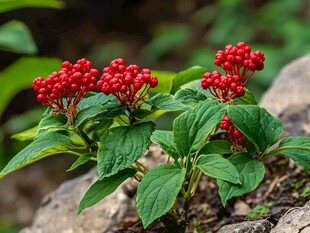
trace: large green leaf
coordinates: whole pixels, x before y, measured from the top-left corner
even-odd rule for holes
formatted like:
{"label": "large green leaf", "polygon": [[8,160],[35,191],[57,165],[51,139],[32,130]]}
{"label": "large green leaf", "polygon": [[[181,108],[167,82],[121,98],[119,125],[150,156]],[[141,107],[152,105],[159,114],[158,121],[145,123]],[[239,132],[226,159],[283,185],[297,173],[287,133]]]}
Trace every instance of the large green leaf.
{"label": "large green leaf", "polygon": [[151,143],[150,137],[154,129],[154,123],[150,122],[146,122],[131,126],[122,126],[116,127],[111,129],[109,135],[105,138],[103,138],[99,148],[97,156],[98,162],[97,166],[100,179],[110,176],[127,167],[140,158],[147,150]]}
{"label": "large green leaf", "polygon": [[43,158],[54,154],[65,153],[68,151],[68,147],[73,143],[70,138],[62,134],[52,131],[38,138],[17,154],[12,159],[0,173],[0,178],[6,175],[27,165],[35,162]]}
{"label": "large green leaf", "polygon": [[118,101],[114,95],[106,95],[101,92],[95,93],[94,92],[90,93],[90,96],[86,96],[88,97],[82,99],[78,104],[79,109],[82,110],[91,106],[96,105],[104,105],[108,103],[113,104],[117,104],[118,102]]}
{"label": "large green leaf", "polygon": [[239,179],[239,174],[237,170],[233,164],[230,161],[219,154],[209,154],[207,155],[201,155],[198,160],[197,159],[196,166],[206,175],[215,178],[223,180],[236,184],[241,184],[240,180]]}
{"label": "large green leaf", "polygon": [[106,177],[101,180],[97,180],[88,190],[85,194],[81,201],[79,206],[78,213],[79,214],[86,208],[87,208],[96,204],[104,198],[115,191],[118,186],[122,183],[128,178],[132,177],[135,175],[136,171],[133,169],[125,168],[127,169],[122,170],[115,174],[110,177]]}
{"label": "large green leaf", "polygon": [[181,188],[185,178],[186,170],[177,168],[173,165],[169,164],[165,164],[159,166],[154,169],[149,171],[144,177],[142,181],[138,187],[137,194],[136,204],[139,215],[145,228],[151,223],[158,218],[162,216],[169,211],[172,207]]}
{"label": "large green leaf", "polygon": [[206,144],[200,149],[199,154],[222,154],[220,155],[228,154],[232,153],[232,149],[231,148],[232,144],[229,142],[225,140],[216,140],[214,141],[210,141],[210,142]]}
{"label": "large green leaf", "polygon": [[243,153],[238,153],[231,156],[229,160],[236,168],[239,173],[239,178],[242,184],[234,184],[217,178],[217,183],[219,187],[219,194],[221,198],[222,204],[225,206],[228,200],[233,197],[240,196],[244,194],[252,191],[256,189],[264,177],[265,170],[263,164],[257,160],[252,159],[250,154],[242,152]]}
{"label": "large green leaf", "polygon": [[195,80],[200,79],[204,76],[203,75],[207,70],[208,69],[198,66],[194,66],[186,70],[179,72],[173,80],[173,82],[172,87],[170,92],[171,94],[175,94],[179,88],[183,85]]}
{"label": "large green leaf", "polygon": [[16,134],[12,135],[11,138],[21,141],[34,140],[37,134],[38,130],[38,126],[36,126],[31,128]]}
{"label": "large green leaf", "polygon": [[15,20],[13,20],[0,26],[0,50],[1,50],[18,53],[27,54],[34,54],[37,52],[37,48],[35,43],[28,28],[23,22]]}
{"label": "large green leaf", "polygon": [[201,92],[197,90],[187,88],[185,89],[181,89],[175,93],[175,99],[179,101],[183,104],[188,106],[192,106],[198,103],[207,99],[207,96]]}
{"label": "large green leaf", "polygon": [[100,105],[93,105],[88,107],[83,109],[84,110],[79,111],[74,122],[74,127],[78,127],[79,126],[88,120],[100,114],[107,109],[105,108],[107,107]]}
{"label": "large green leaf", "polygon": [[170,94],[166,93],[159,93],[150,99],[150,104],[158,109],[163,110],[174,111],[178,111],[184,109],[185,106],[179,101],[175,100],[174,96]]}
{"label": "large green leaf", "polygon": [[27,88],[30,88],[34,79],[39,76],[46,76],[56,70],[59,70],[61,66],[61,62],[58,58],[28,57],[23,57],[18,60],[12,64],[0,73],[0,79],[1,85],[5,87],[1,90],[0,112],[0,116],[11,99],[20,91]]}
{"label": "large green leaf", "polygon": [[91,121],[106,121],[120,115],[124,113],[126,109],[126,106],[115,103],[114,100],[111,101],[107,99],[104,102],[104,98],[94,98],[98,96],[97,95],[87,98],[93,100],[92,104],[89,100],[83,102],[82,106],[83,108],[78,113],[74,122],[74,127],[85,127],[83,126]]}
{"label": "large green leaf", "polygon": [[226,113],[226,105],[220,104],[216,101],[212,100],[207,100],[198,104],[194,107],[183,113],[174,120],[173,127],[173,132],[177,148],[180,155],[185,156],[201,147],[212,130],[222,119]]}
{"label": "large green leaf", "polygon": [[64,5],[62,1],[56,0],[43,0],[45,1],[39,0],[0,0],[0,13],[7,12],[5,11],[15,10],[21,8],[30,7],[34,7],[43,8],[41,7],[54,8],[61,9]]}
{"label": "large green leaf", "polygon": [[172,157],[176,160],[178,160],[179,157],[175,142],[174,143],[174,139],[172,131],[156,130],[152,133],[151,140],[154,143],[156,143],[161,146],[161,147],[165,153]]}
{"label": "large green leaf", "polygon": [[233,105],[228,107],[228,115],[235,126],[252,142],[259,151],[257,152],[263,152],[269,147],[276,143],[279,139],[282,132],[282,125],[281,121],[269,114],[265,109],[260,107],[256,105]]}
{"label": "large green leaf", "polygon": [[52,115],[48,115],[42,119],[39,123],[38,128],[37,137],[41,135],[43,133],[45,133],[49,131],[55,131],[62,130],[64,129],[67,122],[67,118],[65,115],[61,114],[50,114]]}
{"label": "large green leaf", "polygon": [[284,154],[291,158],[293,160],[300,165],[304,167],[307,172],[310,173],[310,138],[308,137],[304,137],[299,136],[295,137],[288,137],[281,140],[279,147],[269,153],[268,156],[276,155],[280,154]]}

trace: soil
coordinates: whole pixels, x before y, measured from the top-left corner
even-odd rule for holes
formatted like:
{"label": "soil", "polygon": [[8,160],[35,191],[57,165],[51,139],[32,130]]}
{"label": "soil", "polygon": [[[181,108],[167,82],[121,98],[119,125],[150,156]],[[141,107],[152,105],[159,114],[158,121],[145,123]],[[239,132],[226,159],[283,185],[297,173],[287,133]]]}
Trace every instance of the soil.
{"label": "soil", "polygon": [[[189,215],[189,224],[186,231],[188,233],[215,233],[224,225],[245,221],[262,219],[266,219],[276,224],[281,216],[285,214],[288,209],[303,205],[310,200],[310,196],[300,195],[304,192],[305,188],[310,186],[309,174],[292,162],[287,157],[281,156],[269,158],[265,162],[265,177],[263,181],[256,190],[240,197],[229,200],[225,208],[221,203],[215,179],[205,176],[202,177],[199,187],[191,203],[191,209]],[[140,220],[136,219],[125,219],[124,222],[108,231],[108,233],[168,233],[160,221],[155,222],[146,229],[144,229]],[[245,214],[258,205],[263,205],[269,209],[268,213],[260,215],[254,218],[248,218]]]}

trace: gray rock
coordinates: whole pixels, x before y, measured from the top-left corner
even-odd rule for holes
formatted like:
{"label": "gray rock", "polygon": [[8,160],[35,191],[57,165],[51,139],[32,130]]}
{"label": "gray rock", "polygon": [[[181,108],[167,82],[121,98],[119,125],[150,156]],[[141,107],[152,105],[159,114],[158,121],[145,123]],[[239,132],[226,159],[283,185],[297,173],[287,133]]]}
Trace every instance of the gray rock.
{"label": "gray rock", "polygon": [[282,69],[280,74],[275,80],[272,85],[267,91],[262,98],[260,105],[266,108],[272,115],[277,116],[290,106],[304,106],[310,104],[310,96],[309,92],[310,88],[310,55],[307,55],[296,60],[287,65]]}
{"label": "gray rock", "polygon": [[[134,219],[138,220],[138,216],[136,211],[134,198],[130,197],[130,193],[134,193],[138,182],[132,179],[126,180],[116,191],[97,204],[85,210],[79,215],[77,215],[78,206],[87,189],[98,179],[96,169],[92,169],[90,172],[80,177],[64,182],[59,188],[45,196],[40,207],[37,211],[33,222],[31,226],[22,230],[20,233],[53,233],[57,232],[64,233],[103,233],[107,231],[113,226],[120,224],[126,219]],[[163,153],[158,146],[151,146],[148,152],[141,160],[146,166],[153,167],[157,164],[165,162],[167,158]]]}
{"label": "gray rock", "polygon": [[31,227],[22,230],[21,233],[53,233],[57,232],[68,233],[82,233],[86,232],[93,233],[103,233],[112,225],[120,223],[125,217],[137,215],[136,214],[133,200],[126,195],[120,187],[112,194],[107,197],[96,205],[83,211],[78,217],[77,213],[78,206],[80,201],[87,190],[97,179],[98,179],[95,168],[87,174],[75,179],[64,182],[58,189],[45,196],[40,207],[37,212],[33,223]]}
{"label": "gray rock", "polygon": [[269,233],[270,231],[274,226],[272,223],[266,220],[259,220],[257,221],[249,221],[236,224],[233,224],[227,225],[221,228],[218,232],[219,233]]}
{"label": "gray rock", "polygon": [[283,137],[292,136],[305,136],[309,137],[310,135],[310,103],[307,104],[309,105],[301,105],[291,106],[284,110],[279,116],[279,117],[283,123]]}
{"label": "gray rock", "polygon": [[303,207],[299,207],[290,209],[284,216],[280,219],[275,228],[272,229],[270,233],[310,233],[310,202],[309,202]]}

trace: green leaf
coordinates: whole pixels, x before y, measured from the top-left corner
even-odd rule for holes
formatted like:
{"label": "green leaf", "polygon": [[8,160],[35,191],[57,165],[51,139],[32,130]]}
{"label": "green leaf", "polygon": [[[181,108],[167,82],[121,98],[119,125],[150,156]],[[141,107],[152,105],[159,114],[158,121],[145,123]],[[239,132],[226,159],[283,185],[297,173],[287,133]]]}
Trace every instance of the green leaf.
{"label": "green leaf", "polygon": [[234,100],[234,103],[237,103],[243,105],[257,105],[256,99],[255,98],[253,94],[246,88],[244,88],[245,90],[245,95],[240,97],[236,97]]}
{"label": "green leaf", "polygon": [[269,151],[268,157],[273,155],[284,154],[291,158],[293,160],[300,165],[304,167],[307,172],[310,173],[310,138],[308,137],[304,137],[298,136],[296,137],[287,137],[281,140],[279,147],[274,150],[270,152]]}
{"label": "green leaf", "polygon": [[101,113],[95,116],[92,120],[95,120],[100,121],[104,119],[113,119],[113,118],[118,116],[124,114],[126,110],[126,106],[117,104],[108,104],[106,107],[106,111],[104,111]]}
{"label": "green leaf", "polygon": [[31,57],[24,57],[19,59],[5,69],[0,73],[0,81],[2,86],[6,86],[1,90],[0,113],[0,117],[4,110],[11,99],[20,91],[27,88],[30,88],[33,81],[35,77],[42,76],[46,76],[56,70],[59,70],[61,66],[61,62],[59,59],[55,58]]}
{"label": "green leaf", "polygon": [[151,140],[154,143],[158,144],[162,148],[164,152],[176,160],[178,160],[179,156],[174,139],[172,131],[156,130],[152,133]]}
{"label": "green leaf", "polygon": [[101,92],[97,93],[92,92],[89,97],[84,98],[79,102],[78,106],[80,110],[82,110],[91,106],[96,105],[105,105],[108,103],[113,104],[117,104],[118,102],[115,96],[111,95],[106,95]]}
{"label": "green leaf", "polygon": [[11,138],[21,141],[34,140],[37,134],[38,130],[38,126],[34,126],[36,127],[33,127],[22,132],[12,135]]}
{"label": "green leaf", "polygon": [[183,85],[195,80],[200,79],[202,78],[204,73],[207,72],[207,69],[199,66],[194,66],[186,70],[179,72],[173,80],[173,82],[172,87],[170,92],[171,94],[175,94],[179,88]]}
{"label": "green leaf", "polygon": [[78,157],[78,159],[73,163],[69,169],[67,169],[67,173],[69,171],[71,171],[84,164],[88,162],[92,156],[96,156],[95,155],[94,153],[84,153],[82,156]]}
{"label": "green leaf", "polygon": [[0,26],[0,50],[2,50],[16,53],[29,54],[34,54],[37,52],[37,48],[35,43],[31,35],[31,33],[27,26],[22,22],[21,21],[13,20]]}
{"label": "green leaf", "polygon": [[74,127],[84,127],[85,124],[91,121],[106,121],[124,113],[126,109],[127,108],[123,105],[107,102],[102,105],[97,102],[95,99],[94,102],[96,102],[99,104],[93,105],[89,104],[89,107],[85,107],[80,111],[78,113],[76,117],[76,119],[74,123]]}
{"label": "green leaf", "polygon": [[67,121],[67,117],[65,115],[59,114],[52,114],[42,118],[42,119],[39,123],[38,127],[38,131],[37,136],[38,136],[48,131],[52,131],[62,130],[64,129]]}
{"label": "green leaf", "polygon": [[60,9],[63,8],[64,5],[62,1],[56,0],[43,0],[45,1],[39,0],[1,0],[0,3],[0,13],[2,13],[8,11],[15,10],[21,8],[31,7],[34,8],[34,7],[41,8],[43,7]]}
{"label": "green leaf", "polygon": [[123,170],[122,170],[110,177],[106,177],[101,180],[97,180],[88,190],[85,194],[80,203],[78,211],[79,215],[83,210],[96,204],[104,198],[115,191],[117,187],[127,179],[134,176],[136,172],[134,169],[131,169],[127,168]]}
{"label": "green leaf", "polygon": [[261,216],[265,214],[269,213],[270,209],[263,205],[259,205],[255,206],[256,207],[251,210],[251,211],[246,214],[246,218],[251,219],[253,219]]}
{"label": "green leaf", "polygon": [[231,105],[228,109],[228,115],[235,126],[253,143],[258,151],[256,152],[263,152],[269,147],[276,143],[279,139],[282,132],[282,125],[281,121],[274,117],[269,114],[265,109],[255,105]]}
{"label": "green leaf", "polygon": [[152,111],[148,110],[149,109],[138,108],[136,109],[132,112],[131,112],[130,116],[133,117],[137,118],[135,119],[139,119],[141,120],[152,114]]}
{"label": "green leaf", "polygon": [[109,132],[108,132],[110,127],[113,123],[113,119],[102,119],[104,120],[94,122],[90,122],[91,124],[91,126],[86,125],[85,130],[87,132],[92,132],[92,134],[91,138],[96,141],[100,141],[105,139],[103,138],[107,136]]}
{"label": "green leaf", "polygon": [[112,128],[108,136],[104,138],[99,147],[97,156],[98,162],[97,166],[98,172],[100,179],[110,176],[127,167],[140,158],[147,150],[151,143],[150,138],[152,133],[154,129],[154,123],[150,122],[146,122],[131,126],[121,126]]}
{"label": "green leaf", "polygon": [[239,174],[237,170],[233,164],[227,159],[225,159],[222,155],[218,154],[209,154],[207,155],[201,155],[198,159],[196,163],[196,166],[206,175],[215,178],[223,180],[236,184],[241,184],[240,180],[239,179]]}
{"label": "green leaf", "polygon": [[178,111],[184,109],[185,106],[179,101],[175,100],[174,96],[170,94],[166,93],[159,93],[150,99],[150,104],[157,108],[158,109],[163,110],[174,111]]}
{"label": "green leaf", "polygon": [[72,144],[72,142],[69,137],[59,133],[51,131],[38,138],[17,154],[12,159],[0,173],[0,178],[8,174],[25,166],[35,162],[45,157],[52,155],[61,153],[65,153],[68,151],[68,147]]}
{"label": "green leaf", "polygon": [[82,109],[84,110],[79,111],[74,122],[74,127],[78,127],[87,121],[96,116],[100,114],[107,109],[105,108],[107,107],[100,105],[92,105],[87,108]]}
{"label": "green leaf", "polygon": [[173,132],[177,148],[180,155],[185,156],[200,148],[208,136],[216,125],[220,123],[220,122],[226,113],[226,105],[220,104],[214,100],[207,100],[198,104],[194,107],[183,113],[174,120],[173,127]]}
{"label": "green leaf", "polygon": [[188,106],[192,106],[198,103],[207,99],[207,96],[201,92],[200,91],[187,88],[186,89],[182,89],[176,92],[175,97],[175,99],[179,101],[183,104]]}
{"label": "green leaf", "polygon": [[169,164],[165,164],[159,166],[154,169],[149,171],[144,177],[137,190],[137,195],[136,204],[139,215],[145,228],[151,223],[158,218],[162,216],[169,211],[172,207],[181,188],[185,178],[186,170],[177,168],[173,165]]}
{"label": "green leaf", "polygon": [[228,182],[217,178],[217,184],[219,187],[219,194],[221,198],[222,204],[225,206],[228,200],[233,197],[240,196],[244,194],[252,191],[256,189],[263,179],[265,171],[263,164],[257,160],[252,159],[250,154],[242,152],[243,153],[238,153],[231,156],[229,160],[236,168],[239,173],[239,178],[241,182],[241,185]]}
{"label": "green leaf", "polygon": [[202,78],[205,72],[207,72],[207,69],[200,66],[194,66],[186,70],[179,72],[173,80],[172,86],[170,92],[171,94],[175,94],[179,89],[183,85],[195,80],[200,79]]}
{"label": "green leaf", "polygon": [[217,140],[213,141],[210,141],[210,142],[206,144],[200,149],[199,154],[221,154],[221,155],[233,153],[232,152],[231,148],[232,144],[231,143],[225,140]]}
{"label": "green leaf", "polygon": [[300,197],[304,197],[305,198],[309,196],[310,196],[310,186],[306,186],[303,190],[303,191],[300,195]]}

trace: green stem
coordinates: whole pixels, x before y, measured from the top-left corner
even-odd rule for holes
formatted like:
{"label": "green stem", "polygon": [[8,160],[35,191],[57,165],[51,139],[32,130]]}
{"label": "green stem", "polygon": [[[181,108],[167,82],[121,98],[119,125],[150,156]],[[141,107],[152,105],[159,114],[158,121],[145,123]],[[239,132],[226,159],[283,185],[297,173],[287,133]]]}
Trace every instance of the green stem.
{"label": "green stem", "polygon": [[185,198],[189,198],[190,199],[194,194],[198,186],[200,179],[201,175],[201,171],[196,167],[195,167],[191,175],[189,184],[186,194]]}
{"label": "green stem", "polygon": [[137,181],[141,182],[143,178],[143,175],[142,175],[137,172],[134,177]]}
{"label": "green stem", "polygon": [[[81,156],[83,155],[79,153],[74,151],[65,151],[62,153],[66,153],[71,154],[77,156]],[[96,161],[98,160],[94,157],[91,157],[90,160]]]}
{"label": "green stem", "polygon": [[91,153],[92,152],[94,148],[97,148],[97,144],[96,146],[95,142],[92,141],[84,131],[81,131],[77,129],[74,129],[74,131],[83,141]]}
{"label": "green stem", "polygon": [[149,171],[148,167],[145,166],[145,165],[138,161],[135,162],[135,163],[137,166],[138,167],[142,170],[141,172],[145,174]]}
{"label": "green stem", "polygon": [[202,172],[198,169],[197,168],[198,172],[197,171],[196,176],[194,180],[194,185],[192,187],[191,192],[191,196],[194,196],[195,192],[196,192],[197,188],[199,185],[202,174]]}

